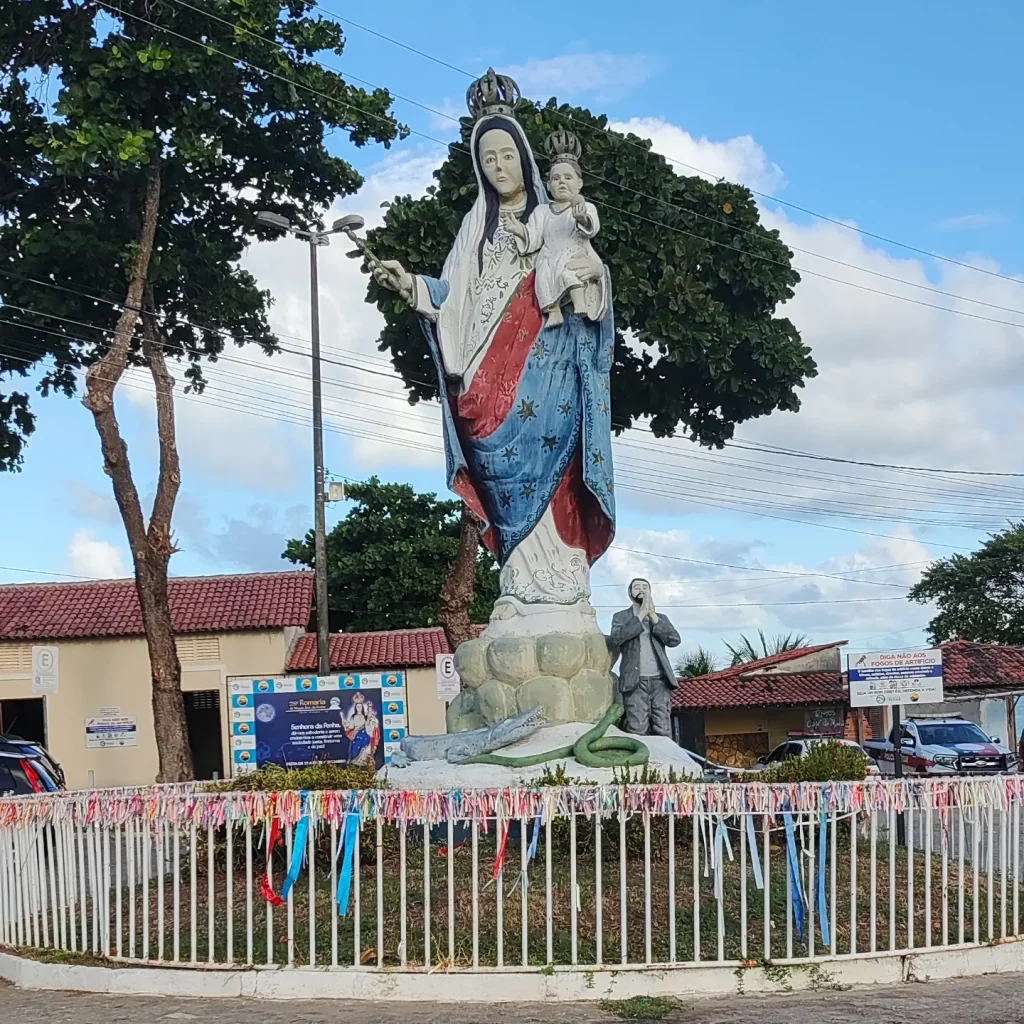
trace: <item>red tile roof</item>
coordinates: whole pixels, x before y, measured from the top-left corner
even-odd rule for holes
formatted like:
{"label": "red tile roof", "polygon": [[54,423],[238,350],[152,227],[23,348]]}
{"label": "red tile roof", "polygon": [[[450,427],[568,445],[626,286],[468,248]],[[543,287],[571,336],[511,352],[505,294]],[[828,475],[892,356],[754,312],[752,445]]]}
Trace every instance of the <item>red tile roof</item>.
{"label": "red tile roof", "polygon": [[831,703],[845,703],[846,697],[841,671],[785,672],[757,672],[841,645],[845,640],[791,650],[697,677],[683,678],[672,696],[672,706],[680,709]]}
{"label": "red tile roof", "polygon": [[747,677],[736,676],[717,679],[712,676],[706,676],[683,679],[672,695],[672,707],[685,709],[738,707],[771,705],[775,706],[828,703],[845,703],[846,696],[841,673],[837,671],[781,674],[763,674]]}
{"label": "red tile roof", "polygon": [[959,640],[939,645],[942,651],[944,687],[954,688],[992,688],[996,687],[1020,689],[1024,687],[1024,648],[970,642]]}
{"label": "red tile roof", "polygon": [[[330,665],[332,670],[349,670],[359,668],[397,668],[434,665],[436,654],[451,652],[442,627],[369,632],[332,634],[330,638]],[[317,671],[317,638],[315,633],[307,633],[299,638],[288,661],[287,671]]]}
{"label": "red tile roof", "polygon": [[[169,581],[169,598],[174,628],[178,634],[254,630],[309,625],[313,593],[313,573],[296,571],[292,572],[196,577],[172,577]],[[137,594],[132,579],[97,582],[0,585],[0,640],[45,640],[142,635],[143,630]]]}

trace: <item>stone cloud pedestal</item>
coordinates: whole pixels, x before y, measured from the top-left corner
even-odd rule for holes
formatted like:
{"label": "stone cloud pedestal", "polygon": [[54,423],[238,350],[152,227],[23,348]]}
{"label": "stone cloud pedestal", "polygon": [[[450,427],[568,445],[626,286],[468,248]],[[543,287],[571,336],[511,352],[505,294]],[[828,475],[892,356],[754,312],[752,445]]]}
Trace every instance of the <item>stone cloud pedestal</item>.
{"label": "stone cloud pedestal", "polygon": [[613,701],[614,677],[610,670],[614,661],[614,653],[609,641],[601,632],[584,633],[554,632],[526,635],[483,636],[462,644],[454,654],[455,666],[461,679],[462,691],[447,709],[448,732],[460,732],[488,726],[527,709],[540,707],[551,725],[574,722],[597,723]]}

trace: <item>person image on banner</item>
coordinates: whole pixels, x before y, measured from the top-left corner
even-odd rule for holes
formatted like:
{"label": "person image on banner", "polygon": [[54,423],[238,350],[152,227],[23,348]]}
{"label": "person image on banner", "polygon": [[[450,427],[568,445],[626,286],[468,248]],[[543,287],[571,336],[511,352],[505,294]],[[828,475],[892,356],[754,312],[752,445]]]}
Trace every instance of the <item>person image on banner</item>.
{"label": "person image on banner", "polygon": [[342,712],[341,719],[345,734],[349,740],[349,762],[362,767],[373,761],[381,740],[381,731],[377,714],[371,703],[365,700],[363,694],[357,692],[353,697],[352,705],[348,712]]}

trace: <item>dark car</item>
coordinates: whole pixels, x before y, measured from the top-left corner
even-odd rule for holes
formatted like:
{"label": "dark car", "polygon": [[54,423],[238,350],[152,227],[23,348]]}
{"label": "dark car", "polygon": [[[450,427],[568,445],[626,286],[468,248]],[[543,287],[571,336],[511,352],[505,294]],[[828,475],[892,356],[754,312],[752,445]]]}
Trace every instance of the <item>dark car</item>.
{"label": "dark car", "polygon": [[0,739],[0,796],[17,796],[60,791],[66,788],[65,777],[61,768],[41,745],[12,735],[2,735]]}

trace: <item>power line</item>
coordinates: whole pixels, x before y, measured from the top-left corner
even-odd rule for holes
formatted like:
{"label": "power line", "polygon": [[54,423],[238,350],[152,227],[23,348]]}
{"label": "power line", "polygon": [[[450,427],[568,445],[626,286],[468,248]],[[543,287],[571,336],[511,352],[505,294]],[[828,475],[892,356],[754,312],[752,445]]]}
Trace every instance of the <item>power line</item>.
{"label": "power line", "polygon": [[[745,185],[752,194],[854,233],[939,261],[1017,284],[1023,284],[1024,280],[961,261],[873,232],[850,223],[815,211]],[[350,17],[336,14],[317,2],[312,5],[331,18],[343,24],[347,24],[471,79],[478,77],[444,60],[392,37],[380,31],[361,24]],[[684,167],[712,180],[720,180],[720,176],[680,159],[664,154],[659,154],[669,162]],[[586,127],[611,135],[620,135],[610,129],[587,125]],[[632,142],[626,137],[626,142],[646,153],[652,152],[646,147]]]}
{"label": "power line", "polygon": [[[731,250],[754,259],[759,259],[804,274],[821,278],[828,281],[882,296],[961,316],[1010,327],[1024,329],[1024,323],[1016,323],[935,304],[885,291],[801,267],[792,266],[779,260],[756,253],[683,229],[601,201],[598,205],[626,216],[631,216],[655,226],[697,239],[703,242]],[[122,18],[127,16],[184,41],[205,49],[210,53],[216,54],[277,79],[333,102],[337,102],[365,115],[384,120],[381,116],[364,110],[349,102],[340,100],[327,94],[252,63],[239,56],[229,54],[206,43],[201,42],[133,12],[122,11],[103,0],[94,1]],[[442,146],[447,150],[451,148],[466,149],[459,143],[447,143],[417,129],[408,128],[409,132]],[[247,34],[276,46],[284,52],[284,47],[278,42],[247,29],[241,28]],[[236,25],[208,12],[200,12],[237,30]],[[183,0],[173,1],[194,10],[199,10]],[[392,93],[397,98],[422,106],[418,101],[410,100]],[[314,58],[314,62],[330,70],[336,70]],[[663,202],[654,197],[648,196],[652,201]],[[910,282],[902,282],[913,286]]]}
{"label": "power line", "polygon": [[[23,568],[0,565],[0,571],[19,573],[23,573],[31,575],[48,576],[53,576],[81,581],[105,581],[109,578],[78,575],[53,571],[45,571]],[[16,584],[0,584],[0,586],[11,585],[18,585]]]}
{"label": "power line", "polygon": [[978,471],[880,463],[810,453],[773,446],[764,446],[758,447],[750,443],[725,442],[727,446],[752,451],[761,451],[793,458],[799,458],[891,470],[926,473],[934,473],[954,475],[1019,478],[1024,478],[1024,472],[1014,472]]}

